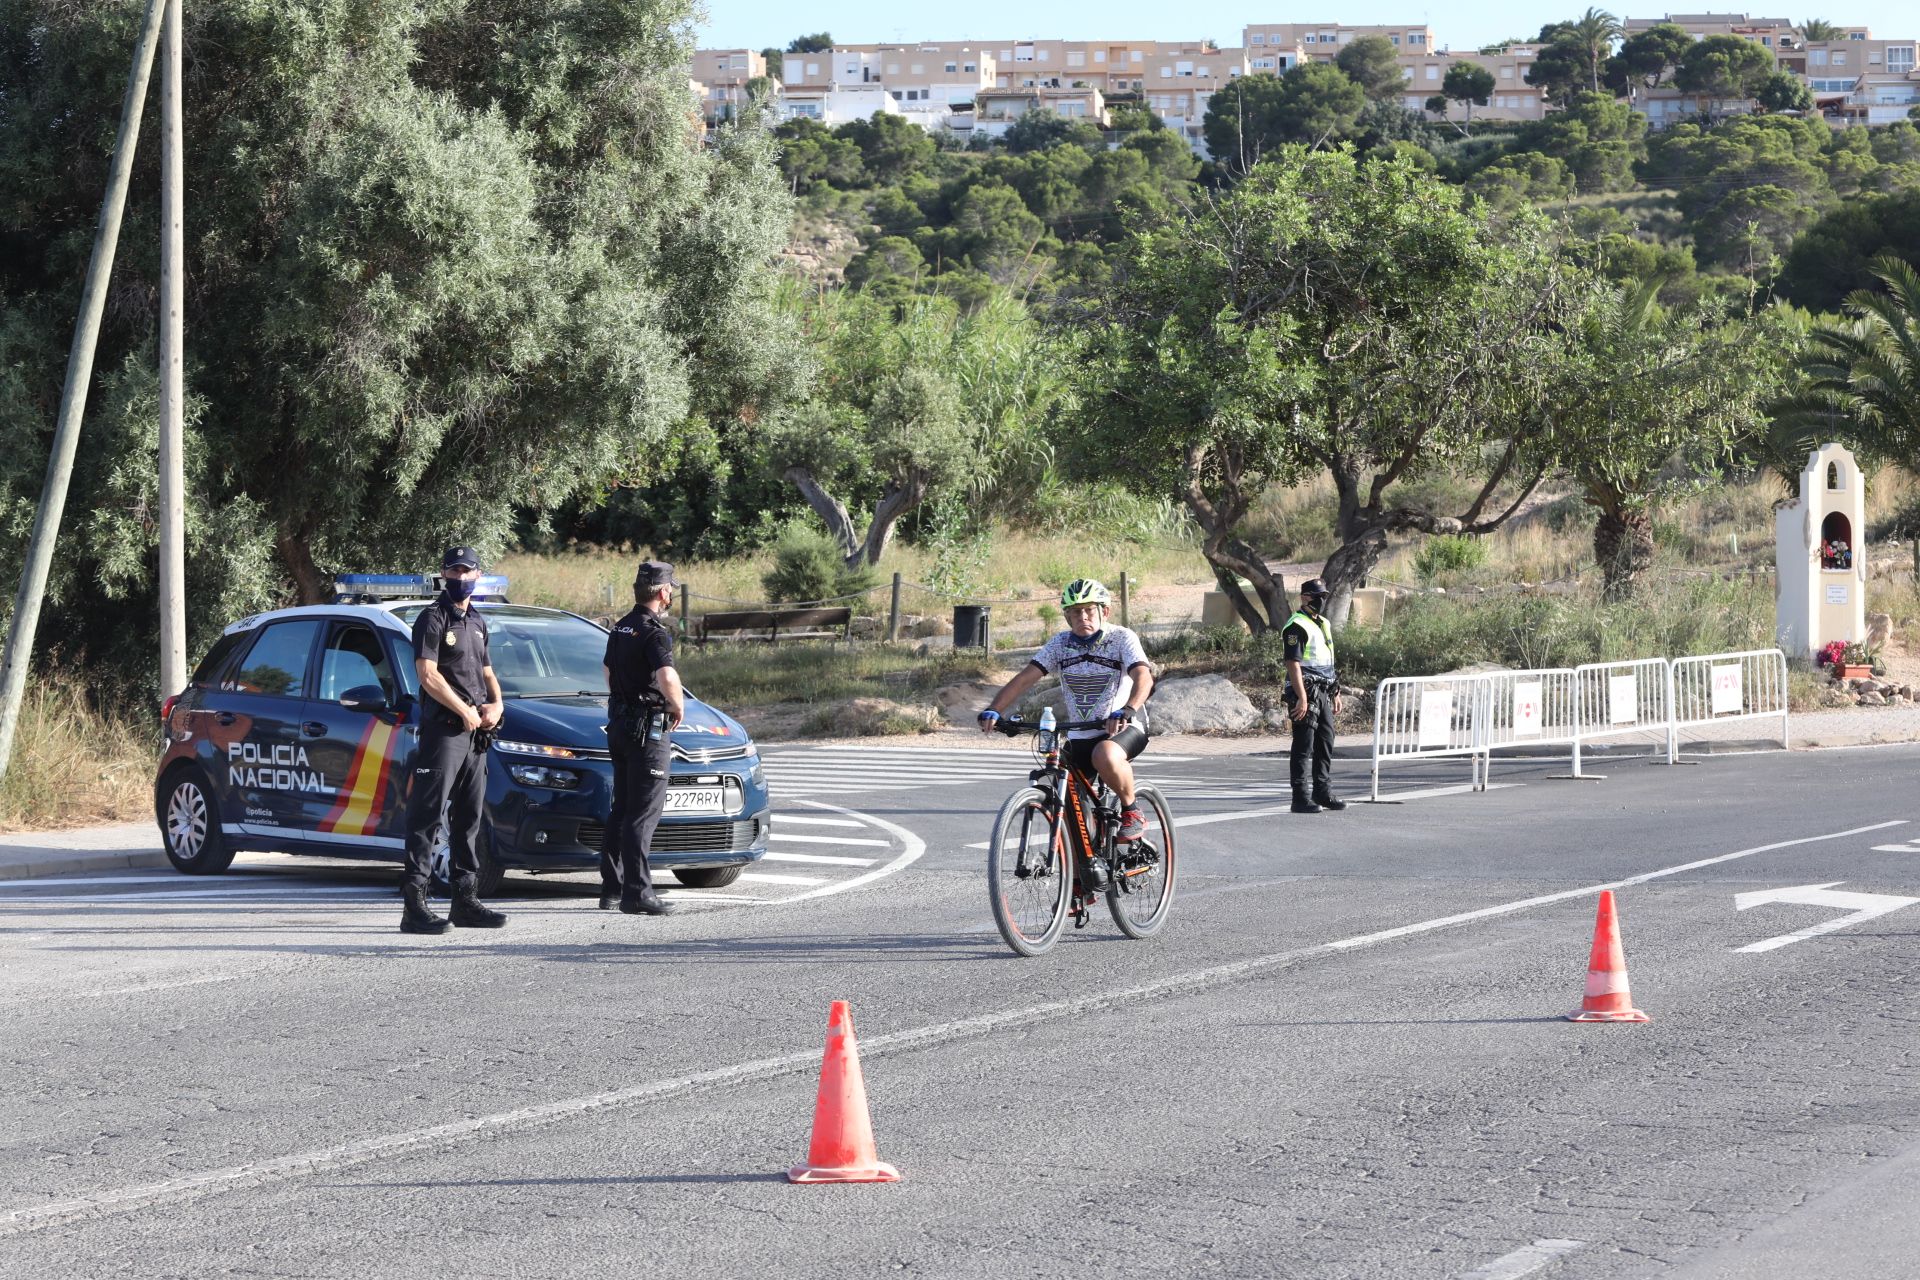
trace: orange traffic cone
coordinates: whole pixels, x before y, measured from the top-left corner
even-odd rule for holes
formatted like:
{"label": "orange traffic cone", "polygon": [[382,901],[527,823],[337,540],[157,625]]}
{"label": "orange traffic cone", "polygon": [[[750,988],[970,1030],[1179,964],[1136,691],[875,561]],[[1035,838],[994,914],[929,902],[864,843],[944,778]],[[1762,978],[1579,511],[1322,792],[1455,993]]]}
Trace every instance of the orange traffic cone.
{"label": "orange traffic cone", "polygon": [[848,1002],[836,999],[831,1005],[827,1039],[807,1162],[788,1170],[787,1178],[794,1183],[839,1182],[891,1182],[901,1179],[897,1169],[878,1160]]}
{"label": "orange traffic cone", "polygon": [[1620,939],[1612,890],[1604,890],[1600,895],[1595,931],[1590,957],[1585,996],[1581,1009],[1567,1015],[1568,1020],[1579,1022],[1648,1022],[1649,1016],[1632,1005],[1623,948]]}

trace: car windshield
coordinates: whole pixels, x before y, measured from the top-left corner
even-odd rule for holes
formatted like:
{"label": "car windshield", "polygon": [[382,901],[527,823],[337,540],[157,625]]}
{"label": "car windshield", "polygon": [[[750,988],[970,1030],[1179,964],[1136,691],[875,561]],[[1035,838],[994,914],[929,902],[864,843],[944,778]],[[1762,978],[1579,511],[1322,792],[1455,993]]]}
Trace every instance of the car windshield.
{"label": "car windshield", "polygon": [[[584,693],[603,697],[607,690],[602,666],[608,634],[596,625],[569,613],[512,606],[481,607],[488,626],[490,662],[506,697],[551,697]],[[410,623],[418,608],[394,611]]]}

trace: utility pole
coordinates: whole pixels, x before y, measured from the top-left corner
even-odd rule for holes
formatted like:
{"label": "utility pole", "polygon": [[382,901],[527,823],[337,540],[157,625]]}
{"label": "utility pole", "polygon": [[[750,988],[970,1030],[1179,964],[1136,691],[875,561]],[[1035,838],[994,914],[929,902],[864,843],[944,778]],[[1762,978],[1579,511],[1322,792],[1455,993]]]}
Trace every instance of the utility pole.
{"label": "utility pole", "polygon": [[150,0],[129,76],[111,165],[70,352],[43,492],[36,514],[0,670],[0,779],[5,775],[10,758],[47,579],[64,508],[87,397],[107,289],[112,269],[144,101],[167,0]]}
{"label": "utility pole", "polygon": [[183,385],[184,204],[182,106],[182,33],[184,0],[163,0],[166,6],[163,42],[161,208],[161,326],[159,339],[160,405],[158,460],[160,675],[159,691],[162,698],[180,692],[187,684],[184,579]]}

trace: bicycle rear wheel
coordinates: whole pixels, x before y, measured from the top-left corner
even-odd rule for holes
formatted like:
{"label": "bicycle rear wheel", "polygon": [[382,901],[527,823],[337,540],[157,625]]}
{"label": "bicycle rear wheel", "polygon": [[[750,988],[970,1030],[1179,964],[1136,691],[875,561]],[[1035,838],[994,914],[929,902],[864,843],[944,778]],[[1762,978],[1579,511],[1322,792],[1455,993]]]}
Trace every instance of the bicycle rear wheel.
{"label": "bicycle rear wheel", "polygon": [[1136,790],[1137,804],[1148,812],[1149,830],[1140,841],[1115,846],[1115,873],[1106,891],[1107,904],[1115,922],[1127,936],[1138,939],[1152,935],[1164,925],[1174,896],[1177,869],[1174,821],[1163,795],[1151,784],[1142,784]]}
{"label": "bicycle rear wheel", "polygon": [[1021,956],[1036,956],[1050,949],[1058,938],[1067,918],[1073,880],[1067,857],[1065,837],[1049,815],[1047,796],[1036,788],[1022,788],[1007,799],[995,821],[987,859],[990,901],[995,923],[1007,944]]}

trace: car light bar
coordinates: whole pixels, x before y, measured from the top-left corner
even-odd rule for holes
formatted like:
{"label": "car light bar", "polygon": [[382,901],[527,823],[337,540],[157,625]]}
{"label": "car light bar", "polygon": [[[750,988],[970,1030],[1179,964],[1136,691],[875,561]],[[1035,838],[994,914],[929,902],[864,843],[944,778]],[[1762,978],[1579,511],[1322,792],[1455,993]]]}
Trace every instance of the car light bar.
{"label": "car light bar", "polygon": [[[399,574],[343,573],[334,576],[334,602],[338,604],[363,603],[386,600],[431,598],[439,593],[441,579],[436,574]],[[476,599],[506,601],[509,582],[505,575],[485,575],[478,579],[474,595]]]}

